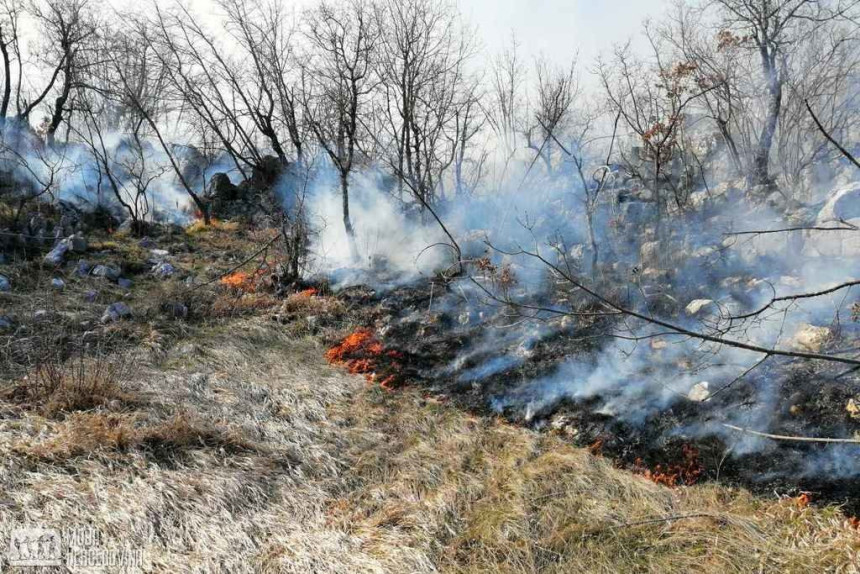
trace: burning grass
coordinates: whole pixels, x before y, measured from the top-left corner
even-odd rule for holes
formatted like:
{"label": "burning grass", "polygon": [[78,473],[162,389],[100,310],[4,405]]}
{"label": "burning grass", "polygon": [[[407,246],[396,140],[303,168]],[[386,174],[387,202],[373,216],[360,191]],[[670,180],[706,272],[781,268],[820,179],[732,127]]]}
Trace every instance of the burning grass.
{"label": "burning grass", "polygon": [[220,283],[224,286],[230,289],[247,293],[253,293],[257,291],[261,274],[259,272],[253,274],[242,271],[237,271],[221,278]]}
{"label": "burning grass", "polygon": [[368,382],[378,382],[382,388],[391,389],[399,382],[399,373],[401,366],[399,362],[402,358],[402,354],[395,350],[386,350],[382,344],[377,338],[373,330],[361,327],[357,329],[348,335],[337,344],[327,350],[325,356],[330,363],[345,366],[351,374],[363,374]]}
{"label": "burning grass", "polygon": [[647,467],[641,458],[636,459],[633,472],[655,483],[670,487],[684,485],[689,486],[695,484],[703,474],[705,470],[699,459],[699,451],[691,445],[683,444],[681,450],[681,459],[678,463],[665,464],[659,463],[652,469]]}

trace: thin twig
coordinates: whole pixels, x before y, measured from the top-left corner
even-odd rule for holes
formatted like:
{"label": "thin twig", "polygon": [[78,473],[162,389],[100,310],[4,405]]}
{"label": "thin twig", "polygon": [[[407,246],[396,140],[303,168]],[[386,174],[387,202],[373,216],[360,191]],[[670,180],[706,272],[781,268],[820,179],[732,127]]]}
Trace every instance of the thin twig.
{"label": "thin twig", "polygon": [[677,515],[648,519],[611,526],[586,532],[584,536],[591,536],[610,531],[618,530],[623,528],[670,522],[694,518],[710,518],[716,520],[724,520],[721,516],[705,513],[692,513],[694,514]]}
{"label": "thin twig", "polygon": [[187,292],[191,292],[217,281],[226,276],[231,274],[251,261],[264,252],[280,238],[284,235],[280,232],[262,247],[237,265],[223,273],[205,282],[189,288]]}
{"label": "thin twig", "polygon": [[803,100],[808,111],[818,128],[828,141],[830,141],[842,154],[845,157],[850,161],[858,168],[860,168],[860,162],[826,131],[813,111],[808,100]]}
{"label": "thin twig", "polygon": [[860,444],[860,439],[838,438],[812,437],[795,436],[781,435],[762,432],[731,425],[726,423],[722,423],[723,426],[732,430],[770,439],[775,440],[799,442],[824,443]]}
{"label": "thin twig", "polygon": [[845,226],[837,227],[809,226],[803,226],[783,228],[771,230],[752,230],[733,232],[726,232],[722,234],[725,236],[758,235],[781,233],[799,231],[860,231],[860,228],[847,222],[842,222]]}

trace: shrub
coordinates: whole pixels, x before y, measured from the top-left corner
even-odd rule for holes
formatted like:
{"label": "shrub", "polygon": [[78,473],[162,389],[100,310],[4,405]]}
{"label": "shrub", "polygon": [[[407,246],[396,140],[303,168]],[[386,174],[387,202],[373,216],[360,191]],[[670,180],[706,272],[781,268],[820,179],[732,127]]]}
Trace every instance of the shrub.
{"label": "shrub", "polygon": [[129,373],[124,358],[99,356],[95,358],[80,357],[68,361],[48,360],[41,363],[32,374],[19,383],[5,390],[3,394],[5,398],[50,418],[62,418],[69,413],[90,410],[101,407],[115,408],[139,403],[139,399],[123,389],[120,382]]}

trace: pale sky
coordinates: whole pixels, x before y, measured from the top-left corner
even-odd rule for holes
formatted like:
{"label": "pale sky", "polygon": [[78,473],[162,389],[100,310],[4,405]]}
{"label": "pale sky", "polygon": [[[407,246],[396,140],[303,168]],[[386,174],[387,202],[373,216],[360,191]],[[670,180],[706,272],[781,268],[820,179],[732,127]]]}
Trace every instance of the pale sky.
{"label": "pale sky", "polygon": [[[509,41],[513,30],[517,38],[524,64],[530,65],[535,57],[543,53],[549,60],[564,64],[578,52],[581,72],[586,72],[600,53],[610,50],[614,44],[641,37],[641,22],[648,16],[656,18],[665,10],[668,0],[455,0],[467,22],[476,28],[484,56],[490,56],[502,50]],[[191,4],[201,15],[213,10],[214,0],[190,0]],[[286,6],[299,10],[313,4],[315,0],[282,0]],[[116,6],[128,5],[131,0],[110,0]]]}
{"label": "pale sky", "polygon": [[578,52],[582,71],[590,70],[597,55],[611,49],[613,45],[640,36],[642,21],[649,16],[656,18],[665,10],[666,0],[458,0],[461,11],[468,21],[475,26],[486,50],[491,53],[499,52],[509,40],[512,30],[516,35],[524,60],[529,61],[542,53],[551,61],[566,62]]}

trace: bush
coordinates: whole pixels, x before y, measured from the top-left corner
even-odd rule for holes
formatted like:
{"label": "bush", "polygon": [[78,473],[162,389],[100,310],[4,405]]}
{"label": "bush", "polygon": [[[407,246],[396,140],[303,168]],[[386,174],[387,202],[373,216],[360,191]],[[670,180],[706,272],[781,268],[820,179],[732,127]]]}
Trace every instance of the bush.
{"label": "bush", "polygon": [[120,407],[139,404],[139,399],[123,389],[120,383],[128,373],[125,360],[121,358],[99,356],[95,358],[80,357],[64,362],[57,360],[48,360],[40,364],[30,376],[3,392],[4,398],[19,404],[25,408],[34,410],[49,418],[63,418],[69,413],[107,407],[115,410]]}

